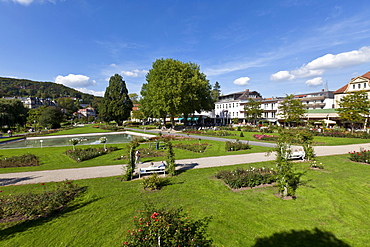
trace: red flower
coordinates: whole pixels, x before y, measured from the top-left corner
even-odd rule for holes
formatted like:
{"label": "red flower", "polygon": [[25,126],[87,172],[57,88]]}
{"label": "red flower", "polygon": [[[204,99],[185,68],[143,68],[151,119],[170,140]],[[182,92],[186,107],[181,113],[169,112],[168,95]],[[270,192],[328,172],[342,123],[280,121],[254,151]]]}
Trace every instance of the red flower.
{"label": "red flower", "polygon": [[40,185],[45,185],[45,183],[43,183]]}

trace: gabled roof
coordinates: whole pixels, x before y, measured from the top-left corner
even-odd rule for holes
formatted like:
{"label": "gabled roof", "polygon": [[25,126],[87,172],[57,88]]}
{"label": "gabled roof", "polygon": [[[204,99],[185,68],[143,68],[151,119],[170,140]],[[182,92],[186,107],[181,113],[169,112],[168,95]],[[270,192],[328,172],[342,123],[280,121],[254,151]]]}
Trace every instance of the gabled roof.
{"label": "gabled roof", "polygon": [[367,78],[365,79],[370,79],[370,71],[361,76],[362,77]]}
{"label": "gabled roof", "polygon": [[346,84],[346,85],[333,92],[333,94],[337,94],[344,93],[346,90],[348,86],[348,84]]}

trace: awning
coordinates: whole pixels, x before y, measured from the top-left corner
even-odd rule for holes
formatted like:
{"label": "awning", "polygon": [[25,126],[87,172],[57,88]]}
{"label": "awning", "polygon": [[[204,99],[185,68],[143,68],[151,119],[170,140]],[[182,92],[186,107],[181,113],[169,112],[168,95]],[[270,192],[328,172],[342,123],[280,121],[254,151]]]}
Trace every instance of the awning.
{"label": "awning", "polygon": [[[200,118],[197,117],[193,117],[195,118],[187,118],[187,121],[196,121]],[[178,121],[180,121],[184,120],[184,118],[178,118]]]}
{"label": "awning", "polygon": [[323,121],[327,124],[336,124],[336,121],[326,119]]}

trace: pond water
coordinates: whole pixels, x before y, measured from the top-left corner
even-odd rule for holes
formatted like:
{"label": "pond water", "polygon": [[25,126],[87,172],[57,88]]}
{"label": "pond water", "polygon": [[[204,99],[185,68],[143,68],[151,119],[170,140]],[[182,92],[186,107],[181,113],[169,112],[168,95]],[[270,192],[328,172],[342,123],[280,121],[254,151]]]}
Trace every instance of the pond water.
{"label": "pond water", "polygon": [[51,136],[33,137],[29,137],[25,139],[0,145],[0,149],[11,148],[35,148],[40,147],[63,146],[72,146],[69,140],[75,138],[79,139],[79,143],[75,146],[101,144],[99,139],[102,137],[106,137],[107,139],[106,144],[121,143],[126,143],[130,142],[132,138],[130,134],[119,132],[108,132],[106,133],[99,133],[81,134],[69,135]]}

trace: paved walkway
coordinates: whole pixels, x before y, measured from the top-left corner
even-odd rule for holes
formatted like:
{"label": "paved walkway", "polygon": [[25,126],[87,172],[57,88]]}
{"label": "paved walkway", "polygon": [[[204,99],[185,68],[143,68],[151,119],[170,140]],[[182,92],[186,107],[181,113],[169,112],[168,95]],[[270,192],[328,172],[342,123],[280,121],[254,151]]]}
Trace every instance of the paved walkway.
{"label": "paved walkway", "polygon": [[[31,184],[47,182],[69,180],[75,180],[102,177],[106,177],[122,175],[123,171],[123,165],[112,165],[110,166],[104,166],[80,168],[26,172],[0,174],[0,186],[13,185]],[[251,154],[230,155],[226,156],[209,157],[190,159],[176,160],[177,165],[177,169],[190,169],[223,166],[259,162],[272,160],[276,159],[274,154],[267,156],[266,153],[253,153]],[[360,144],[337,146],[317,146],[314,148],[317,156],[323,156],[345,154],[351,151],[360,151],[361,148],[368,150],[370,149],[370,143]],[[140,165],[137,167],[145,167],[149,166],[148,162]],[[161,162],[155,162],[155,165],[159,164]]]}

